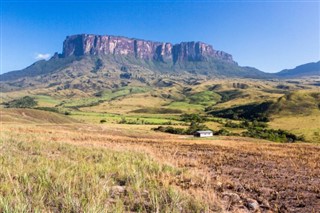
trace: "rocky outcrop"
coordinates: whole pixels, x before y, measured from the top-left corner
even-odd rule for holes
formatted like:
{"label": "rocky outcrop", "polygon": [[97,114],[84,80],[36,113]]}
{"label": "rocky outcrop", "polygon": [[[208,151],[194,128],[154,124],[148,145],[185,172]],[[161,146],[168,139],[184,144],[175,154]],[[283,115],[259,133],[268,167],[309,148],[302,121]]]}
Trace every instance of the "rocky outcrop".
{"label": "rocky outcrop", "polygon": [[214,50],[212,46],[201,42],[183,42],[179,44],[174,44],[163,42],[155,42],[138,39],[134,39],[118,36],[81,34],[77,35],[67,36],[63,44],[63,50],[62,57],[92,55],[131,55],[137,58],[147,60],[154,60],[164,62],[174,62],[172,63],[187,61],[204,61],[210,58],[219,59],[231,63],[235,63],[232,58],[232,55],[221,51]]}

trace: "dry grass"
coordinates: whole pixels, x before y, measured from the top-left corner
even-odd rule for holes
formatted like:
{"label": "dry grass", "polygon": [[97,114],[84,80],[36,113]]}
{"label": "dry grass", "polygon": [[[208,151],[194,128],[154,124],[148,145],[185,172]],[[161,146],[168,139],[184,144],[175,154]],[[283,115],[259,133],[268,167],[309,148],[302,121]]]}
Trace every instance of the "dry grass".
{"label": "dry grass", "polygon": [[45,111],[30,109],[0,109],[0,118],[1,122],[14,123],[39,123],[37,124],[44,123],[53,123],[60,124],[73,123],[77,123],[78,121],[74,119],[56,113]]}
{"label": "dry grass", "polygon": [[[64,143],[73,138],[68,136],[76,136],[77,132],[70,131],[74,127],[68,126],[70,130],[61,130],[62,126],[57,131],[53,125],[50,131],[47,126],[40,126],[31,125],[27,127],[23,125],[18,127],[15,125],[10,127],[1,125],[0,154],[1,163],[0,178],[0,212],[7,212],[141,212],[199,212],[208,211],[209,205],[197,198],[189,195],[180,188],[170,184],[174,180],[188,174],[182,170],[163,164],[159,164],[146,155],[136,152],[127,150],[117,151],[107,148],[86,146],[77,146]],[[82,142],[91,143],[91,139],[87,136],[80,141],[81,136],[74,142],[78,145]]]}
{"label": "dry grass", "polygon": [[84,111],[99,112],[106,112],[106,111],[110,113],[127,113],[137,109],[149,107],[159,107],[169,102],[167,100],[157,97],[153,97],[149,94],[136,94],[128,96],[127,97],[114,100],[100,104],[97,106],[87,108],[83,108]]}
{"label": "dry grass", "polygon": [[320,143],[320,111],[316,111],[309,115],[298,116],[300,115],[292,115],[277,117],[273,118],[271,122],[269,122],[270,127],[276,129],[284,129],[292,132],[298,135],[304,135],[307,141],[318,143]]}
{"label": "dry grass", "polygon": [[[320,146],[308,144],[278,144],[255,139],[231,137],[214,138],[216,140],[189,140],[180,136],[150,132],[147,127],[131,125],[89,125],[85,124],[59,125],[22,125],[2,124],[2,131],[17,138],[31,138],[35,141],[54,142],[58,144],[65,143],[88,147],[103,147],[112,152],[131,152],[146,153],[157,161],[184,172],[179,175],[168,174],[168,185],[183,192],[196,199],[207,207],[206,211],[222,211],[218,206],[222,205],[224,210],[235,212],[250,210],[252,199],[258,203],[260,211],[265,212],[269,211],[278,212],[315,212],[320,206],[319,192],[320,178]],[[160,182],[165,179],[156,177]]]}

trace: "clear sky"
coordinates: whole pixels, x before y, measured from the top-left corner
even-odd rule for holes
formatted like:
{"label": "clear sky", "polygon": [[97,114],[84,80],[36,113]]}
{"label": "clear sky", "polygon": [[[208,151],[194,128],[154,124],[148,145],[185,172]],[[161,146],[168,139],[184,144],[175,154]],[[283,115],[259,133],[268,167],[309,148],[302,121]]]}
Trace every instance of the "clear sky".
{"label": "clear sky", "polygon": [[37,60],[50,57],[56,52],[61,53],[63,41],[67,35],[83,33],[119,35],[150,40],[171,42],[176,43],[183,41],[202,41],[213,45],[215,49],[230,53],[241,66],[252,66],[264,71],[271,72],[279,71],[286,68],[292,68],[301,64],[320,60],[319,21],[319,15],[320,5],[319,1],[279,1],[275,0],[263,1],[216,1],[212,0],[198,1],[148,1],[144,0],[134,1],[111,1],[99,0],[83,1],[23,0],[1,0],[1,73],[24,68]]}

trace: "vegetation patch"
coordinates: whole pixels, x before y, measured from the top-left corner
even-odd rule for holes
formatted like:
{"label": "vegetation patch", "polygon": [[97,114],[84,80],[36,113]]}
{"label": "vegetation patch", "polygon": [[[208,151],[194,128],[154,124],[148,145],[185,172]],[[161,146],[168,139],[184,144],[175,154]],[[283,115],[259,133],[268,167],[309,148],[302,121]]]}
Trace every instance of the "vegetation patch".
{"label": "vegetation patch", "polygon": [[225,121],[227,122],[223,125],[226,127],[233,128],[267,128],[268,126],[268,124],[264,122],[259,122],[255,120],[252,122],[250,122],[246,120],[239,123],[236,123],[229,120],[230,121]]}
{"label": "vegetation patch", "polygon": [[242,135],[248,137],[259,138],[277,142],[294,142],[299,140],[300,141],[304,141],[304,137],[296,135],[287,131],[279,129],[277,130],[272,129],[254,128],[249,128],[248,131],[242,133]]}
{"label": "vegetation patch", "polygon": [[293,92],[285,95],[278,99],[276,103],[274,105],[273,104],[271,109],[273,114],[277,114],[288,115],[292,114],[295,115],[303,114],[306,115],[311,114],[313,110],[319,110],[320,97],[320,93],[318,92],[301,92],[297,91],[299,92]]}
{"label": "vegetation patch", "polygon": [[198,114],[189,114],[185,113],[180,116],[180,120],[186,122],[193,122],[202,123],[208,120],[207,119],[207,118]]}
{"label": "vegetation patch", "polygon": [[233,99],[240,97],[242,94],[242,92],[238,90],[229,90],[227,91],[215,92],[221,96],[221,98],[220,102],[226,102]]}
{"label": "vegetation patch", "polygon": [[170,186],[166,180],[180,175],[182,171],[166,165],[161,165],[155,162],[145,155],[131,152],[119,152],[103,149],[81,147],[57,143],[35,141],[32,137],[14,138],[2,132],[0,157],[1,161],[0,181],[0,212],[7,212],[158,212],[204,212],[206,207],[203,203],[177,189]]}
{"label": "vegetation patch", "polygon": [[182,113],[182,111],[178,109],[162,108],[153,108],[149,107],[151,108],[144,108],[131,111],[133,113],[141,113],[158,114],[178,114]]}
{"label": "vegetation patch", "polygon": [[209,130],[209,128],[204,124],[202,123],[206,120],[204,118],[198,115],[194,114],[182,114],[180,120],[187,122],[190,122],[190,124],[188,128],[187,129],[179,128],[175,128],[171,126],[163,127],[165,126],[160,126],[156,128],[154,128],[151,130],[158,131],[174,134],[186,134],[191,135],[200,130]]}
{"label": "vegetation patch", "polygon": [[52,112],[59,113],[61,112],[57,109],[59,108],[51,107],[37,107],[34,109],[47,111]]}
{"label": "vegetation patch", "polygon": [[103,61],[99,58],[97,59],[96,60],[94,64],[93,70],[90,72],[97,73],[103,66]]}
{"label": "vegetation patch", "polygon": [[210,105],[211,105],[215,104],[221,100],[221,96],[218,94],[212,91],[204,91],[202,92],[201,92],[194,94],[187,98],[191,99],[190,100],[190,103],[193,104]]}
{"label": "vegetation patch", "polygon": [[29,96],[24,96],[24,97],[8,102],[4,103],[3,105],[7,108],[32,108],[36,106],[37,104],[37,103],[34,98],[33,98]]}
{"label": "vegetation patch", "polygon": [[149,120],[151,119],[139,118],[128,118],[122,117],[121,120],[118,121],[118,124],[127,124],[144,125],[170,125],[174,124],[170,121],[164,120],[160,120],[160,121],[155,119]]}
{"label": "vegetation patch", "polygon": [[106,101],[114,100],[118,98],[133,94],[142,93],[144,93],[150,90],[149,88],[145,87],[131,87],[127,86],[118,89],[101,91],[94,94],[94,97],[87,98],[75,99],[61,103],[63,104],[60,105],[69,108],[74,108],[76,109],[84,107],[89,107],[96,106]]}
{"label": "vegetation patch", "polygon": [[264,122],[269,121],[269,114],[268,114],[270,107],[273,103],[274,102],[265,102],[261,103],[256,103],[239,106],[220,110],[212,111],[208,113],[214,116],[238,120],[239,119],[244,119],[252,121],[256,120],[258,121],[262,121]]}
{"label": "vegetation patch", "polygon": [[166,108],[177,109],[181,110],[185,112],[189,112],[202,111],[204,110],[204,106],[197,104],[191,104],[187,102],[179,101],[175,101],[166,106]]}

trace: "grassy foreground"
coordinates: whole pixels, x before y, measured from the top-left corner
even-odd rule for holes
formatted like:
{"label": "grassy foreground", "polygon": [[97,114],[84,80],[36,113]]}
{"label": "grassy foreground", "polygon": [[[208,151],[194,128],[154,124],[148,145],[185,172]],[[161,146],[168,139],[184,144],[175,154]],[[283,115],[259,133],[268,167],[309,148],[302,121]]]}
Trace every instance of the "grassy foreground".
{"label": "grassy foreground", "polygon": [[158,164],[145,155],[134,152],[119,152],[107,149],[77,146],[69,144],[37,141],[32,135],[21,138],[14,137],[8,132],[2,131],[0,139],[0,212],[123,212],[127,211],[142,212],[200,212],[206,209],[204,204],[169,185],[170,178],[179,175],[182,171],[169,166]]}

